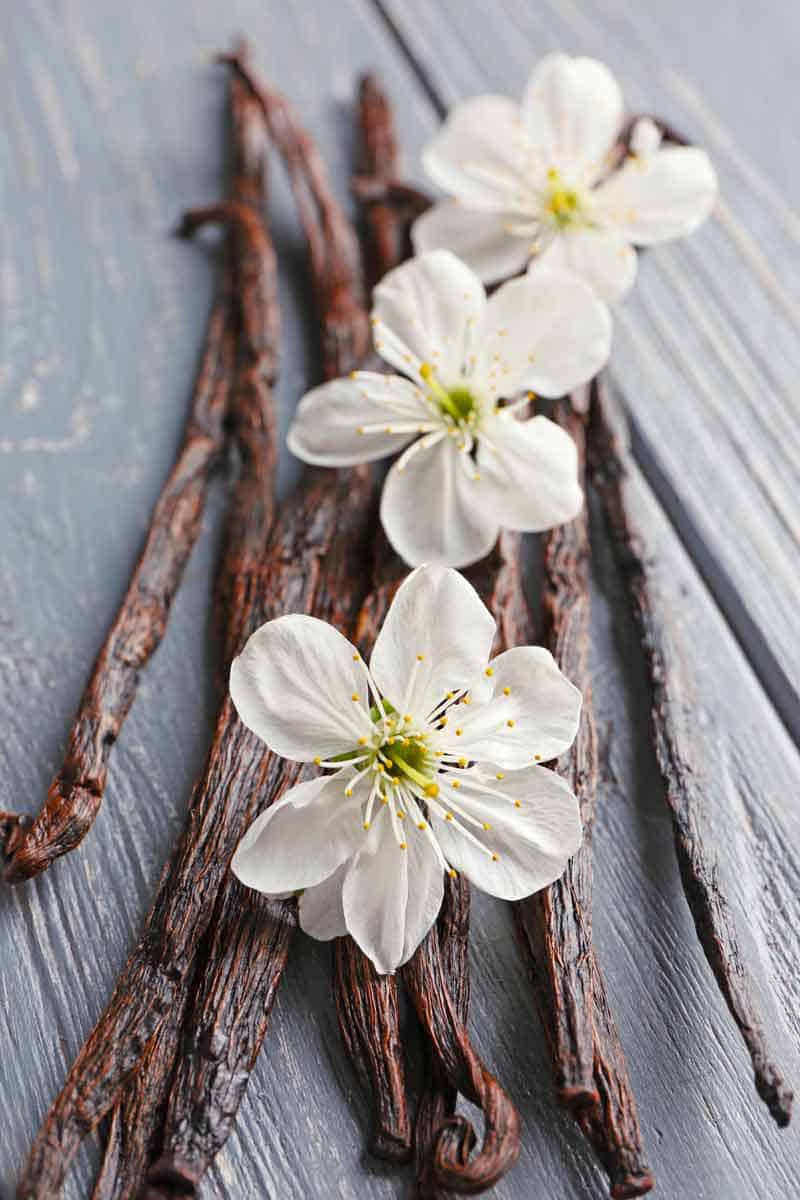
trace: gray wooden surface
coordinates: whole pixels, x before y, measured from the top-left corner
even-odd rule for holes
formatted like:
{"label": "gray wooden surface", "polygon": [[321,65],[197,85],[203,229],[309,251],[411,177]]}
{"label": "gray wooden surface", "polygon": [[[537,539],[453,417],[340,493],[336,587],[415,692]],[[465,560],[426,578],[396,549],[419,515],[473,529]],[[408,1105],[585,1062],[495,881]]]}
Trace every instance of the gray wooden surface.
{"label": "gray wooden surface", "polygon": [[[796,621],[800,503],[800,283],[800,214],[791,207],[800,182],[800,139],[793,109],[800,10],[779,0],[711,6],[604,0],[458,0],[296,0],[139,0],[26,0],[0,15],[0,189],[0,726],[0,807],[34,811],[45,793],[91,661],[122,593],[181,427],[211,290],[209,256],[168,236],[181,207],[220,194],[223,81],[206,57],[241,29],[254,40],[260,65],[290,97],[320,140],[344,197],[353,145],[349,108],[358,71],[377,67],[395,100],[411,176],[419,176],[418,151],[437,123],[436,105],[482,90],[518,91],[534,60],[553,47],[598,55],[618,71],[630,105],[660,112],[710,149],[720,174],[722,197],[717,217],[692,240],[648,254],[637,289],[618,315],[613,374],[634,419],[642,514],[658,569],[660,598],[691,647],[686,720],[696,728],[715,805],[707,815],[777,1052],[800,1089],[800,754],[800,647]],[[752,1091],[748,1061],[696,944],[673,858],[670,830],[648,737],[643,665],[601,524],[596,521],[594,686],[605,750],[596,845],[596,928],[661,1196],[675,1200],[777,1200],[797,1193],[800,1126],[779,1133]],[[106,805],[84,848],[34,884],[0,891],[0,1193],[9,1193],[28,1144],[109,991],[137,930],[203,758],[215,703],[207,647],[207,597],[223,496],[216,491],[165,638],[112,759]],[[234,1134],[206,1180],[206,1197],[379,1198],[405,1195],[409,1179],[385,1174],[361,1153],[364,1110],[339,1045],[329,994],[327,947],[299,941]],[[478,896],[473,936],[474,1040],[520,1106],[525,1136],[520,1164],[494,1192],[498,1198],[603,1196],[605,1183],[571,1123],[554,1109],[546,1057],[503,905]],[[271,207],[281,256],[286,346],[278,394],[284,426],[298,394],[312,379],[299,235],[284,185],[276,178]],[[97,1151],[83,1152],[65,1194],[85,1197]]]}

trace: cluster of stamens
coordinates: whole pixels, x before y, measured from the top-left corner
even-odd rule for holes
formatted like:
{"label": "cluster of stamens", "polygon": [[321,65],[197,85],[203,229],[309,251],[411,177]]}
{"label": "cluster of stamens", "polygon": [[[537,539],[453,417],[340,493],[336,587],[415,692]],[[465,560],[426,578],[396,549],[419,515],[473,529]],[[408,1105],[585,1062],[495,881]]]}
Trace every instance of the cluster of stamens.
{"label": "cluster of stamens", "polygon": [[[362,827],[366,833],[385,810],[400,851],[408,849],[407,830],[415,829],[430,839],[443,868],[453,877],[457,874],[446,861],[430,825],[438,819],[458,828],[461,834],[495,862],[500,858],[473,831],[491,832],[491,824],[474,816],[461,797],[492,796],[521,809],[522,800],[509,798],[464,756],[440,747],[440,735],[457,718],[460,710],[472,702],[468,693],[448,692],[420,726],[410,712],[399,709],[380,695],[367,670],[369,686],[375,700],[368,712],[368,726],[353,750],[328,760],[314,758],[317,766],[339,772],[345,767],[353,772],[344,779],[343,796],[350,799],[356,786],[367,778],[371,783],[362,815]],[[418,653],[407,689],[407,700],[411,694],[417,669],[425,657]],[[498,718],[501,726],[514,728],[514,718]],[[458,725],[450,732],[458,739],[464,730]],[[362,696],[354,691],[350,700],[360,704]],[[502,688],[501,698],[510,696],[510,687]],[[496,772],[496,781],[504,780],[504,772]],[[494,670],[489,666],[485,673],[490,677]]]}

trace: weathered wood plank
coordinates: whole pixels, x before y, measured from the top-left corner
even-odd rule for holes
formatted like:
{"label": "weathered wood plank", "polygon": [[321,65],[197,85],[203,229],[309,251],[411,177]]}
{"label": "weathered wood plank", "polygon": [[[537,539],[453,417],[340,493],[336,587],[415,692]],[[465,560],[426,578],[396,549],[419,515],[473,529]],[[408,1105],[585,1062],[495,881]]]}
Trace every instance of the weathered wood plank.
{"label": "weathered wood plank", "polygon": [[[435,125],[431,109],[374,8],[364,0],[330,6],[321,0],[290,6],[251,0],[119,6],[115,12],[86,0],[54,5],[35,0],[5,14],[0,91],[7,117],[1,130],[3,195],[0,486],[0,719],[3,729],[0,807],[36,809],[59,757],[67,726],[103,630],[115,609],[179,433],[210,294],[211,274],[201,252],[170,241],[167,232],[185,203],[214,198],[222,185],[217,133],[225,90],[204,56],[245,28],[258,48],[260,65],[288,92],[323,145],[344,195],[353,136],[346,111],[358,70],[375,65],[397,102],[404,145],[417,150]],[[745,1056],[696,945],[673,861],[669,826],[647,737],[641,663],[608,551],[601,552],[595,600],[595,702],[603,730],[611,732],[596,840],[597,932],[662,1196],[783,1197],[791,1192],[799,1135],[775,1131],[752,1092]],[[207,521],[209,535],[190,563],[164,644],[150,666],[112,763],[106,807],[82,850],[28,888],[0,892],[0,1191],[10,1190],[29,1140],[105,999],[137,929],[204,754],[215,697],[207,642],[207,597],[221,497],[218,490]],[[798,880],[788,852],[800,839],[795,805],[800,760],[658,507],[642,485],[642,508],[668,599],[696,648],[697,714],[708,734],[708,771],[720,782],[715,820],[763,1001],[768,983],[776,990],[775,1039],[800,1081]],[[278,999],[270,1035],[232,1137],[208,1179],[208,1197],[279,1195],[295,1200],[401,1196],[408,1184],[362,1162],[362,1102],[338,1043],[326,948],[302,938]],[[546,1057],[504,906],[478,897],[473,925],[474,1029],[477,1047],[521,1105],[525,1140],[520,1164],[494,1193],[505,1200],[543,1193],[602,1196],[604,1184],[570,1123],[553,1109]],[[299,390],[311,379],[297,228],[279,176],[272,200],[284,266],[285,366],[278,394],[284,427]],[[514,38],[483,19],[473,80],[487,55],[508,55]],[[762,312],[761,286],[745,280],[740,291],[743,320]],[[66,1195],[85,1196],[92,1158],[84,1154]],[[648,392],[676,367],[661,357],[644,374]],[[765,230],[748,210],[746,228],[761,240]],[[767,890],[756,892],[752,861],[761,867]],[[781,937],[767,919],[772,906],[782,913]],[[432,49],[450,53],[442,31]]]}
{"label": "weathered wood plank", "polygon": [[660,113],[708,149],[720,174],[721,202],[717,216],[691,239],[653,250],[642,263],[639,285],[618,311],[612,369],[625,394],[662,501],[694,544],[703,570],[795,737],[800,737],[800,656],[794,601],[800,534],[797,495],[800,488],[800,405],[796,386],[800,357],[800,215],[789,202],[800,184],[793,105],[796,69],[786,48],[796,34],[799,13],[774,0],[759,5],[757,15],[742,1],[726,8],[726,22],[700,20],[688,0],[668,5],[631,5],[608,0],[545,0],[540,4],[508,0],[493,6],[490,20],[479,0],[447,6],[424,0],[381,0],[411,52],[446,104],[487,90],[519,95],[532,64],[553,48],[600,57],[618,74],[630,109]]}

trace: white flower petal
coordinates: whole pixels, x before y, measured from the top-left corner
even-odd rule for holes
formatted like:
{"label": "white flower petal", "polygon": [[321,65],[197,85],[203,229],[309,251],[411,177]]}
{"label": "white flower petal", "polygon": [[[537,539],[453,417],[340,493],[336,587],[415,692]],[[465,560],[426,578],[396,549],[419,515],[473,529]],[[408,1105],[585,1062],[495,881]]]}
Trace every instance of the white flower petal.
{"label": "white flower petal", "polygon": [[613,226],[628,239],[637,245],[649,245],[689,234],[709,216],[716,200],[718,188],[716,175],[707,154],[698,148],[669,146],[643,160],[630,159],[602,185],[595,191],[593,207],[599,218]]}
{"label": "white flower petal", "polygon": [[594,376],[609,358],[611,341],[611,319],[608,309],[587,284],[566,273],[541,271],[506,283],[489,299],[484,324],[485,332],[476,369],[476,382],[487,394],[510,397],[526,388],[550,397],[563,394]]}
{"label": "white flower petal", "polygon": [[243,884],[269,895],[277,895],[320,884],[361,846],[363,840],[362,809],[369,793],[369,784],[363,781],[354,787],[352,796],[346,797],[345,790],[353,772],[344,771],[332,776],[301,783],[291,789],[253,822],[234,853],[230,869]]}
{"label": "white flower petal", "polygon": [[399,376],[360,372],[353,377],[329,382],[306,393],[301,400],[287,436],[287,445],[290,451],[305,462],[328,466],[347,466],[379,459],[395,453],[404,447],[429,425],[433,413],[419,389],[409,381]]}
{"label": "white flower petal", "polygon": [[324,759],[354,749],[360,736],[371,733],[367,679],[363,663],[351,643],[331,625],[314,617],[292,614],[265,623],[250,638],[230,669],[230,693],[241,720],[277,754],[298,761],[311,761],[318,756]]}
{"label": "white flower petal", "polygon": [[441,129],[423,152],[422,161],[429,176],[437,185],[470,208],[481,208],[487,211],[516,210],[527,190],[530,157],[533,150],[521,120],[518,106],[505,96],[486,95],[472,98],[457,105],[450,111]]}
{"label": "white flower petal", "polygon": [[300,926],[306,934],[318,940],[327,941],[340,936],[344,936],[347,932],[342,901],[342,890],[345,877],[351,861],[346,859],[334,872],[320,883],[303,891],[299,900],[298,911]]}
{"label": "white flower petal", "polygon": [[440,382],[445,388],[459,383],[462,367],[474,351],[480,332],[487,299],[481,282],[465,264],[447,250],[435,250],[415,258],[388,273],[375,289],[372,313],[375,349],[390,364],[405,374],[419,375],[419,367],[424,362],[432,364]]}
{"label": "white flower petal", "polygon": [[518,771],[499,781],[495,779],[493,765],[486,772],[493,788],[504,793],[503,797],[486,796],[470,786],[467,771],[459,773],[465,778],[458,793],[458,808],[489,827],[488,831],[459,819],[448,821],[438,815],[434,820],[434,830],[447,860],[481,890],[507,900],[518,900],[547,886],[562,874],[568,860],[581,845],[582,833],[578,802],[562,779],[553,772],[537,766]]}
{"label": "white flower petal", "polygon": [[488,761],[499,763],[503,769],[517,770],[536,761],[547,762],[559,756],[572,744],[577,732],[582,701],[581,693],[561,672],[551,654],[541,647],[523,646],[510,649],[494,658],[486,669],[492,686],[491,694],[479,693],[469,705],[459,704],[449,710],[445,742],[450,752],[481,763]]}
{"label": "white flower petal", "polygon": [[658,151],[662,142],[662,131],[650,117],[643,117],[636,121],[630,136],[630,152],[640,159],[648,158]]}
{"label": "white flower petal", "polygon": [[448,249],[466,263],[484,283],[492,283],[517,274],[525,267],[529,257],[528,240],[507,230],[512,215],[503,212],[495,213],[472,209],[455,202],[446,201],[435,205],[415,221],[410,232],[416,254],[437,249]]}
{"label": "white flower petal", "polygon": [[374,679],[384,695],[401,711],[408,711],[423,721],[449,692],[466,689],[480,676],[487,663],[495,633],[495,622],[473,587],[455,570],[427,565],[414,571],[398,589],[374,646],[370,666]]}
{"label": "white flower petal", "polygon": [[591,228],[570,229],[555,237],[545,251],[531,261],[529,271],[531,275],[544,271],[556,270],[570,272],[588,283],[600,298],[610,305],[618,301],[631,289],[635,279],[637,267],[637,255],[627,238],[618,232]]}
{"label": "white flower petal", "polygon": [[444,871],[441,855],[436,851],[431,830],[420,830],[414,827],[407,832],[408,880],[408,892],[405,912],[403,949],[400,965],[409,960],[425,936],[437,920],[444,896]]}
{"label": "white flower petal", "polygon": [[408,959],[436,920],[443,896],[443,869],[429,836],[416,829],[408,830],[408,849],[401,849],[393,835],[387,814],[374,823],[359,854],[354,859],[347,873],[343,890],[343,907],[348,931],[380,974],[392,973]]}
{"label": "white flower petal", "polygon": [[574,518],[583,505],[583,496],[578,480],[577,449],[570,435],[553,422],[541,416],[522,421],[501,410],[495,417],[485,422],[484,436],[479,443],[477,459],[480,475],[481,502],[498,514],[502,527],[536,532],[552,528]]}
{"label": "white flower petal", "polygon": [[382,494],[380,513],[385,532],[394,549],[412,566],[427,562],[458,567],[477,561],[490,551],[498,535],[500,524],[497,514],[476,502],[478,482],[473,459],[458,449],[455,438],[446,435],[435,445],[415,453],[405,462],[395,463],[388,473]]}
{"label": "white flower petal", "polygon": [[597,177],[616,138],[622,121],[623,103],[619,86],[608,68],[596,60],[553,53],[544,58],[531,74],[522,103],[523,118],[532,142],[549,156],[554,167],[565,170],[569,179],[569,168],[578,168],[589,181]]}

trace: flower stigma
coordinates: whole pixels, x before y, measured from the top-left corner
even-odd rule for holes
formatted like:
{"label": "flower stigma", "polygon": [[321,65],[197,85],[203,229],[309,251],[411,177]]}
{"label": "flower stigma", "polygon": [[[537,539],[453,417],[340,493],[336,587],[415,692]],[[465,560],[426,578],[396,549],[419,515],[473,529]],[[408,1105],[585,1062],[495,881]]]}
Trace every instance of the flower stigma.
{"label": "flower stigma", "polygon": [[584,219],[580,195],[576,190],[567,186],[556,169],[552,168],[547,172],[548,187],[545,196],[544,210],[550,217],[552,222],[557,228],[562,230],[571,225],[582,223]]}
{"label": "flower stigma", "polygon": [[432,365],[424,361],[420,367],[420,374],[425,382],[431,397],[445,417],[449,417],[456,426],[473,426],[478,416],[479,406],[471,391],[465,387],[445,388],[438,379]]}

